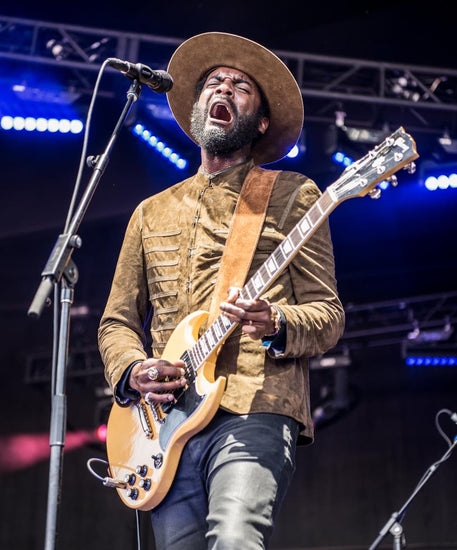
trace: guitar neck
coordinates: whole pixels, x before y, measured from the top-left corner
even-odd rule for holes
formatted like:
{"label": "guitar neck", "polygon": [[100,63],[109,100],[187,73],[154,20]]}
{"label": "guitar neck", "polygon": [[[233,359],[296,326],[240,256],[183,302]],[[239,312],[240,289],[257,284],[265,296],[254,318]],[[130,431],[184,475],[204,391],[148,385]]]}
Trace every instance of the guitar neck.
{"label": "guitar neck", "polygon": [[[240,298],[248,300],[254,300],[258,298],[265,292],[287,267],[303,245],[329,215],[339,202],[332,193],[330,189],[327,189],[300,220],[260,267],[247,282],[240,292]],[[206,330],[186,353],[188,357],[184,360],[189,359],[194,369],[198,370],[210,356],[225,340],[236,327],[238,323],[230,321],[227,316],[221,313]]]}

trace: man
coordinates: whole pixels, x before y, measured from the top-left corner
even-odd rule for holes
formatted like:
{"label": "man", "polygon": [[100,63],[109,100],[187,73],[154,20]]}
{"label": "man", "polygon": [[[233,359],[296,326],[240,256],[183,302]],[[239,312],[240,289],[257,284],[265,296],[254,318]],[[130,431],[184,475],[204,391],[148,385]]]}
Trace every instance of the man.
{"label": "man", "polygon": [[[124,240],[106,309],[100,324],[99,342],[108,380],[119,404],[126,405],[141,398],[152,404],[174,403],[178,391],[188,384],[183,361],[168,361],[159,358],[177,323],[195,310],[209,310],[233,216],[240,194],[251,173],[260,173],[260,183],[267,171],[254,166],[279,161],[298,140],[303,121],[302,95],[290,71],[271,51],[245,38],[223,33],[203,33],[184,42],[173,55],[168,68],[175,85],[168,95],[170,107],[181,128],[201,147],[201,167],[196,175],[142,202],[132,216]],[[266,549],[276,516],[295,468],[295,445],[313,441],[313,427],[310,413],[307,357],[322,353],[335,345],[343,330],[344,314],[336,289],[333,254],[328,225],[326,220],[259,299],[241,299],[239,285],[228,289],[217,310],[237,325],[217,355],[215,376],[227,379],[219,408],[210,423],[186,443],[170,491],[151,514],[157,550],[237,550]],[[249,269],[248,278],[255,272],[318,198],[321,192],[311,180],[297,173],[280,172],[273,186],[260,235]],[[146,357],[142,332],[151,306],[153,313],[151,323],[153,357]],[[236,260],[228,269],[237,270]]]}

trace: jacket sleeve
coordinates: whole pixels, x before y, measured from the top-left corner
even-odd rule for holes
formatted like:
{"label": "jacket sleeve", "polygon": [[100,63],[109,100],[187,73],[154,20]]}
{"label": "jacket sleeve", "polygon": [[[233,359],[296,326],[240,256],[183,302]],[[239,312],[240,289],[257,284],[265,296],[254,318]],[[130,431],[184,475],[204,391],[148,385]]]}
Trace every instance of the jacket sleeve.
{"label": "jacket sleeve", "polygon": [[[286,303],[277,303],[286,318],[286,345],[283,353],[275,354],[275,357],[309,357],[321,354],[334,347],[343,333],[345,317],[343,307],[337,293],[333,250],[328,219],[326,219],[302,247],[288,267],[292,290],[292,298]],[[296,224],[322,194],[312,180],[307,180],[301,187],[293,206],[292,224]]]}
{"label": "jacket sleeve", "polygon": [[105,367],[105,376],[111,388],[115,388],[125,370],[136,360],[144,360],[147,356],[144,346],[145,342],[144,329],[145,318],[148,307],[148,287],[146,277],[141,232],[141,204],[133,214],[129,222],[119,256],[110,292],[105,309],[100,322],[98,332],[98,341],[100,353]]}

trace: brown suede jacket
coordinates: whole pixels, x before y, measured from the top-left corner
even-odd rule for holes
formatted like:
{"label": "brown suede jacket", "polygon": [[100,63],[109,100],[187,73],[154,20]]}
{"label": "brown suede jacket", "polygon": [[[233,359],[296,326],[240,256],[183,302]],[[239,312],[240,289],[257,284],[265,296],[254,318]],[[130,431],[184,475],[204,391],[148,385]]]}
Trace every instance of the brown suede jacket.
{"label": "brown suede jacket", "polygon": [[[99,328],[99,346],[108,382],[113,390],[132,361],[146,359],[143,328],[148,309],[153,306],[151,329],[154,356],[159,358],[177,323],[194,310],[208,310],[230,222],[242,184],[254,164],[250,161],[209,177],[201,172],[144,201],[138,206],[130,219],[118,261],[109,298]],[[221,404],[223,408],[238,414],[269,412],[291,416],[301,423],[301,442],[310,442],[314,437],[309,398],[308,358],[325,352],[336,344],[344,329],[344,311],[337,294],[332,246],[328,223],[326,219],[264,296],[280,308],[286,319],[286,346],[282,353],[274,354],[236,329],[227,339],[218,356],[215,374],[227,377],[226,389]],[[264,225],[248,277],[254,273],[319,197],[320,191],[314,182],[299,173],[281,171],[273,190]]]}

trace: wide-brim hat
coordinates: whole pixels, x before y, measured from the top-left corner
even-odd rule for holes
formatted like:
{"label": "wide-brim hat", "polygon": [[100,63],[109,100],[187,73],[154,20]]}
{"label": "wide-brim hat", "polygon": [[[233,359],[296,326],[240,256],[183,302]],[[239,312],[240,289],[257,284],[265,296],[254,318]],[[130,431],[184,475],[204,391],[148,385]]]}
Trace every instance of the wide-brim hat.
{"label": "wide-brim hat", "polygon": [[200,79],[212,69],[219,66],[233,67],[249,75],[259,86],[267,99],[270,112],[270,122],[266,132],[253,147],[252,155],[256,164],[260,165],[274,162],[284,157],[297,142],[303,125],[303,101],[300,89],[294,77],[285,64],[272,52],[256,42],[236,35],[219,32],[209,32],[194,36],[181,44],[172,55],[167,70],[175,83],[167,96],[170,108],[177,122],[184,132],[195,142],[190,132],[191,113],[196,97],[196,86]]}

